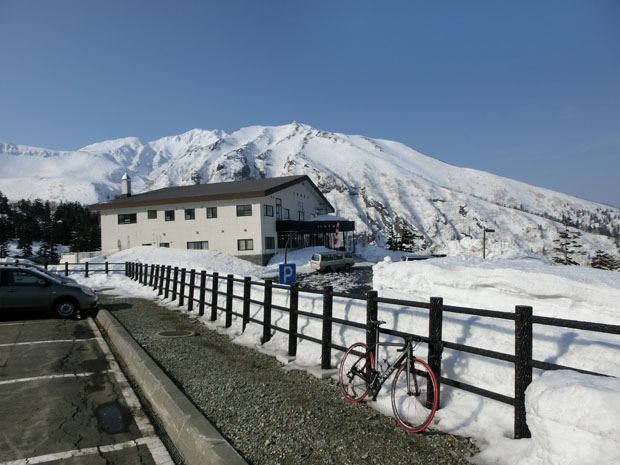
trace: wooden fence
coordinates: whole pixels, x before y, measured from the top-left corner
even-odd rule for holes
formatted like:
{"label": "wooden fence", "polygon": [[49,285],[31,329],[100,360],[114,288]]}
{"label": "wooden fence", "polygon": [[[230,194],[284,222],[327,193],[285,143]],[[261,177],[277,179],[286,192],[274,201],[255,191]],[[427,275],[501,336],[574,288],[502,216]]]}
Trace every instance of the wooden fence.
{"label": "wooden fence", "polygon": [[51,269],[46,263],[45,269],[57,274],[67,276],[71,274],[83,273],[86,278],[89,274],[98,273],[103,273],[107,274],[114,273],[123,273],[127,276],[126,264],[125,262],[121,263],[114,263],[104,262],[100,263],[90,262],[76,263],[64,262]]}
{"label": "wooden fence", "polygon": [[[321,368],[329,369],[332,350],[346,351],[346,347],[333,343],[332,325],[336,324],[366,330],[366,341],[369,346],[375,343],[375,334],[368,322],[378,320],[379,305],[394,305],[428,310],[428,336],[407,333],[392,329],[380,329],[380,333],[397,337],[418,336],[428,347],[427,361],[437,377],[439,387],[443,384],[501,402],[514,407],[514,439],[530,437],[525,415],[525,391],[532,380],[533,369],[550,370],[567,369],[589,374],[603,376],[608,375],[533,359],[533,324],[620,335],[620,326],[535,316],[531,306],[515,306],[515,313],[444,305],[442,298],[431,298],[429,303],[379,297],[376,291],[370,291],[363,295],[336,292],[329,286],[320,291],[308,289],[300,289],[297,283],[287,286],[276,284],[271,280],[253,281],[248,277],[241,279],[230,274],[226,276],[171,266],[128,262],[125,266],[126,276],[152,288],[165,299],[177,300],[180,307],[187,306],[188,311],[196,310],[201,317],[209,311],[211,321],[216,321],[220,311],[224,314],[226,327],[231,327],[233,315],[241,318],[243,331],[250,322],[262,325],[262,343],[269,342],[273,330],[288,335],[288,354],[296,357],[298,340],[307,340],[321,345]],[[513,397],[497,393],[484,388],[442,376],[442,355],[444,348],[507,362],[514,365],[515,381]],[[443,318],[446,313],[480,316],[495,319],[514,321],[515,350],[513,355],[442,340]],[[365,303],[366,311],[366,322],[362,323],[333,317],[333,297],[338,297]],[[298,316],[321,320],[322,329],[321,339],[298,332]],[[312,313],[299,308],[299,293],[322,295],[322,314]],[[288,307],[275,305],[272,300],[273,288],[289,291]],[[272,313],[274,309],[289,313],[289,323],[287,329],[272,323]],[[250,304],[263,306],[263,319],[259,320],[250,316]],[[256,287],[263,288],[263,300],[252,299],[252,289]],[[242,313],[234,312],[233,299],[242,300]],[[243,295],[234,295],[234,283],[243,283]],[[207,278],[211,279],[211,288],[207,288]]]}

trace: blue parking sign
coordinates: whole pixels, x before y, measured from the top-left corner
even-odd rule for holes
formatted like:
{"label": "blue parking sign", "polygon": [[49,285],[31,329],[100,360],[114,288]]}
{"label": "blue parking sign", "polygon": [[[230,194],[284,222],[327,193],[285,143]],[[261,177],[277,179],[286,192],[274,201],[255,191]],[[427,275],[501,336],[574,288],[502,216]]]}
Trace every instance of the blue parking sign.
{"label": "blue parking sign", "polygon": [[279,280],[280,284],[287,285],[296,282],[296,264],[279,264]]}

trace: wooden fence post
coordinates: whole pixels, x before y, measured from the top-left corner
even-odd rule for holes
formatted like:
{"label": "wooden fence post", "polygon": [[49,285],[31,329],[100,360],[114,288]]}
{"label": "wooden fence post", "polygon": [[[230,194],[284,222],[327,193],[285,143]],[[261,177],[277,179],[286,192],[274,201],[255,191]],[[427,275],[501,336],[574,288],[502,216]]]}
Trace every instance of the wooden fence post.
{"label": "wooden fence post", "polygon": [[376,351],[374,346],[376,343],[376,333],[375,329],[371,324],[371,322],[376,322],[378,319],[378,302],[377,304],[378,292],[376,291],[372,290],[367,292],[367,303],[366,336],[366,343],[372,352],[374,357],[376,357]]}
{"label": "wooden fence post", "polygon": [[155,266],[156,265],[152,264],[150,266],[150,271],[148,283],[148,286],[151,287],[153,286],[154,274]]}
{"label": "wooden fence post", "polygon": [[159,288],[158,295],[162,295],[163,293],[164,283],[165,269],[164,265],[159,265]]}
{"label": "wooden fence post", "polygon": [[296,356],[297,349],[298,313],[298,306],[299,284],[295,282],[290,285],[289,308],[289,334],[288,355],[293,357]]}
{"label": "wooden fence post", "polygon": [[[440,386],[441,364],[443,348],[442,336],[443,304],[443,298],[431,297],[430,302],[429,325],[429,331],[428,356],[427,358],[429,366],[436,376],[438,393],[437,394],[437,408],[440,409],[440,395],[441,391]],[[429,387],[433,385],[429,382]],[[432,395],[431,391],[428,395]]]}
{"label": "wooden fence post", "polygon": [[322,333],[321,365],[321,369],[329,369],[331,365],[331,353],[332,331],[333,296],[333,286],[326,286],[323,295],[323,310]]}
{"label": "wooden fence post", "polygon": [[188,299],[188,310],[190,313],[193,309],[194,303],[195,279],[195,273],[196,273],[195,269],[191,269],[190,274],[189,296]]}
{"label": "wooden fence post", "polygon": [[199,316],[203,316],[204,314],[205,303],[206,279],[206,271],[202,269],[200,276],[200,280],[199,303],[199,313],[198,311]]}
{"label": "wooden fence post", "polygon": [[85,275],[83,276],[88,277],[89,271],[89,263],[87,262],[85,262]]}
{"label": "wooden fence post", "polygon": [[165,284],[164,297],[166,299],[168,299],[169,295],[170,288],[171,274],[172,268],[169,264],[166,268]]}
{"label": "wooden fence post", "polygon": [[272,289],[272,279],[266,279],[265,282],[264,296],[263,319],[263,335],[261,339],[261,343],[263,344],[267,342],[271,339],[271,323]]}
{"label": "wooden fence post", "polygon": [[[65,262],[65,276],[68,276],[69,274],[69,263],[67,262]],[[126,263],[126,269],[127,271],[127,261]],[[128,276],[127,272],[126,272],[126,276]]]}
{"label": "wooden fence post", "polygon": [[213,275],[212,291],[211,306],[211,314],[210,321],[216,321],[217,317],[217,310],[218,294],[219,276],[218,272],[214,272]]}
{"label": "wooden fence post", "polygon": [[515,400],[514,439],[530,438],[531,434],[527,425],[526,419],[525,402],[525,391],[532,381],[532,368],[531,364],[533,349],[532,315],[534,310],[529,306],[515,306],[515,321]]}
{"label": "wooden fence post", "polygon": [[177,298],[178,281],[179,273],[179,269],[178,267],[174,267],[172,290],[172,301],[175,301]]}
{"label": "wooden fence post", "polygon": [[184,306],[185,298],[185,288],[186,272],[186,268],[182,268],[181,271],[181,278],[179,294],[179,301],[178,305],[179,307],[183,307]]}
{"label": "wooden fence post", "polygon": [[147,286],[149,281],[148,282],[149,276],[149,268],[148,264],[144,264],[144,272],[142,285]]}
{"label": "wooden fence post", "polygon": [[229,328],[232,324],[232,316],[233,298],[234,274],[228,274],[227,279],[226,302],[226,308],[225,327]]}
{"label": "wooden fence post", "polygon": [[249,325],[250,311],[251,287],[251,277],[244,277],[244,284],[243,307],[243,316],[242,331],[244,331],[248,323]]}

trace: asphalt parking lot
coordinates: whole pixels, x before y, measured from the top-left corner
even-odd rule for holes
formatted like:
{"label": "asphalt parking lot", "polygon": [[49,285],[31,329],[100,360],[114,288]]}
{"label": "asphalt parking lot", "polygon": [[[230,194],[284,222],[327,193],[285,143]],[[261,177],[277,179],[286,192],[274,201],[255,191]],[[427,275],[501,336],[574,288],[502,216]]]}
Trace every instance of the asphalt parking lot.
{"label": "asphalt parking lot", "polygon": [[173,465],[172,460],[141,408],[139,402],[101,335],[93,319],[71,320],[39,317],[24,319],[0,315],[0,465],[23,465],[36,463],[77,465],[114,464],[136,464]]}

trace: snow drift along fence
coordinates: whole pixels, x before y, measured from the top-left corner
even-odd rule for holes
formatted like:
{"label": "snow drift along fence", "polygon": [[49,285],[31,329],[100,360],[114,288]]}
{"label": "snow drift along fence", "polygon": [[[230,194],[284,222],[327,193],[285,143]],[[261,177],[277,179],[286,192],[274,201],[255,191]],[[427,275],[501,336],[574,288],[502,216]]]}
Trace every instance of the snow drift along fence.
{"label": "snow drift along fence", "polygon": [[[366,341],[369,346],[375,343],[375,333],[368,322],[379,320],[379,306],[394,305],[428,310],[428,336],[402,332],[394,329],[380,329],[380,333],[404,338],[410,336],[419,337],[428,347],[427,361],[437,377],[439,387],[443,384],[510,405],[514,407],[514,439],[531,437],[526,423],[525,392],[532,380],[533,369],[549,370],[566,369],[599,376],[608,375],[533,359],[533,324],[543,325],[620,335],[620,326],[535,316],[531,306],[516,306],[514,313],[444,305],[442,298],[434,297],[428,303],[379,297],[377,291],[370,291],[363,295],[337,293],[329,286],[320,291],[299,288],[297,282],[287,286],[276,284],[271,280],[253,281],[248,276],[242,279],[236,278],[231,274],[220,276],[217,272],[211,273],[163,265],[126,262],[125,275],[151,288],[165,299],[177,300],[180,307],[187,305],[187,311],[196,310],[201,317],[208,311],[211,321],[216,321],[219,313],[224,315],[226,328],[231,326],[233,316],[241,317],[243,331],[250,322],[262,325],[262,343],[268,342],[272,336],[272,331],[288,334],[288,355],[296,356],[298,340],[306,340],[321,345],[321,367],[329,370],[332,348],[344,352],[347,348],[333,342],[332,325],[336,324],[366,330]],[[442,376],[442,355],[444,348],[508,362],[514,365],[515,381],[513,398],[484,388]],[[496,319],[514,321],[515,350],[513,355],[442,340],[443,317],[447,313],[481,316]],[[338,297],[364,303],[366,310],[366,322],[362,323],[333,317],[333,297]],[[298,316],[320,320],[322,328],[321,339],[298,332]],[[312,313],[299,308],[299,293],[322,296],[322,313]],[[288,328],[281,327],[271,321],[273,309],[289,314]],[[288,307],[274,305],[273,299],[273,289],[280,289],[288,292]],[[250,317],[250,304],[262,306],[263,320]],[[252,288],[262,288],[262,300],[252,299]],[[234,312],[233,299],[242,300],[242,313]],[[243,294],[237,296],[234,292],[234,283],[243,284]],[[211,288],[206,287],[207,277],[211,282]]]}

